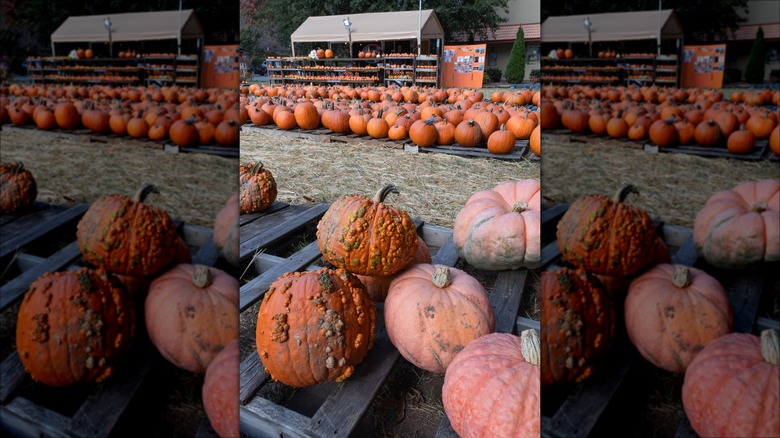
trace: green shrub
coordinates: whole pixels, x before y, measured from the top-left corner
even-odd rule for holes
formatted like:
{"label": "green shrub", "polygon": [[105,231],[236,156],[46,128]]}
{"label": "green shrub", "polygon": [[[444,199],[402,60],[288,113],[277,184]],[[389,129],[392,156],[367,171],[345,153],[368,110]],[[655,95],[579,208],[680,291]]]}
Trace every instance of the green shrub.
{"label": "green shrub", "polygon": [[494,83],[496,82],[500,82],[502,75],[503,74],[501,70],[497,68],[486,68],[485,70],[485,74],[490,82]]}
{"label": "green shrub", "polygon": [[750,54],[747,65],[746,64],[744,75],[746,81],[754,84],[763,82],[765,72],[766,50],[764,40],[764,34],[763,29],[759,26]]}
{"label": "green shrub", "polygon": [[525,66],[526,64],[525,55],[524,34],[521,26],[519,26],[515,41],[513,45],[505,75],[508,82],[514,84],[522,82],[525,76]]}

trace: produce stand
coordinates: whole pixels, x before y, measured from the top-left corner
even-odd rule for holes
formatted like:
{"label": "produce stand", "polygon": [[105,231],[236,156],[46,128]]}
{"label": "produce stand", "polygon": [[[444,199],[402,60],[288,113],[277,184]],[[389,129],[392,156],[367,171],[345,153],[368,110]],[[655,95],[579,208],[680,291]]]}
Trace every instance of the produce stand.
{"label": "produce stand", "polygon": [[434,56],[406,57],[395,57],[391,56],[379,58],[342,58],[318,59],[287,57],[267,59],[269,78],[272,84],[343,84],[356,85],[365,84],[378,85],[383,83],[404,85],[409,84],[424,86],[437,86],[439,79],[438,57]]}

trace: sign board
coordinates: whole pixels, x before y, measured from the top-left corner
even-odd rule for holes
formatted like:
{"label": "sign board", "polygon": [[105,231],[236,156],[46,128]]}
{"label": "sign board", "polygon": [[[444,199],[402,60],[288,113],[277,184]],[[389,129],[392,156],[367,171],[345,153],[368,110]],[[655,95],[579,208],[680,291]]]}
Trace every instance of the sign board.
{"label": "sign board", "polygon": [[711,45],[683,46],[683,51],[681,73],[681,87],[687,87],[718,88],[722,88],[725,64],[726,44]]}
{"label": "sign board", "polygon": [[483,84],[484,72],[486,61],[486,44],[479,44],[477,45],[467,45],[445,46],[442,54],[443,64],[442,87],[481,88]]}
{"label": "sign board", "polygon": [[201,66],[201,87],[239,88],[239,60],[238,45],[226,45],[224,46],[204,46],[203,50]]}

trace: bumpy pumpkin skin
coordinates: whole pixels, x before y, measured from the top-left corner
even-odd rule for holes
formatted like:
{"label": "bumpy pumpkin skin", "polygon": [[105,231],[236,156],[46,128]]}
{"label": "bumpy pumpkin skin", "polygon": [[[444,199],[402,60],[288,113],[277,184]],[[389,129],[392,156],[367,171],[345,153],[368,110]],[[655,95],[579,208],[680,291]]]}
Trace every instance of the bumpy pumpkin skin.
{"label": "bumpy pumpkin skin", "polygon": [[[385,301],[391,282],[398,274],[388,276],[368,276],[356,275],[366,288],[368,296],[374,301]],[[410,266],[415,264],[432,262],[430,251],[426,243],[418,235],[418,247]]]}
{"label": "bumpy pumpkin skin", "polygon": [[240,436],[239,425],[239,349],[238,340],[234,340],[228,344],[214,359],[207,369],[202,390],[203,407],[213,429],[221,438],[236,437]]}
{"label": "bumpy pumpkin skin", "polygon": [[[478,281],[463,271],[441,265],[417,264],[397,276],[391,284],[384,306],[385,323],[390,340],[407,360],[416,366],[441,375],[460,351],[471,341],[495,330],[493,311],[486,293]],[[442,277],[436,277],[446,272],[450,277],[450,284]],[[438,286],[434,283],[442,279]]]}
{"label": "bumpy pumpkin skin", "polygon": [[84,268],[77,271],[47,273],[31,284],[22,302],[18,315],[16,331],[16,345],[22,364],[33,379],[49,386],[60,387],[89,382],[99,382],[110,376],[131,345],[134,336],[135,322],[134,307],[123,287],[115,277],[105,271]]}
{"label": "bumpy pumpkin skin", "polygon": [[213,239],[219,253],[232,265],[237,266],[239,262],[239,216],[240,210],[238,193],[231,196],[218,214],[214,224]]}
{"label": "bumpy pumpkin skin", "polygon": [[724,268],[743,268],[763,262],[774,262],[780,260],[780,179],[768,179],[759,181],[742,183],[730,190],[718,192],[711,196],[697,215],[693,230],[694,242],[700,255],[714,266]]}
{"label": "bumpy pumpkin skin", "polygon": [[459,255],[476,268],[486,270],[509,270],[524,267],[533,268],[538,267],[541,256],[540,223],[541,194],[539,181],[531,179],[502,183],[490,190],[481,191],[473,194],[455,219],[453,230],[453,239]]}
{"label": "bumpy pumpkin skin", "polygon": [[780,437],[780,392],[780,366],[766,361],[762,354],[762,342],[767,334],[762,333],[762,338],[746,333],[733,333],[719,338],[711,342],[696,356],[687,369],[682,390],[683,406],[694,430],[701,436],[744,437]]}
{"label": "bumpy pumpkin skin", "polygon": [[239,181],[240,205],[241,214],[261,212],[271,206],[276,199],[277,195],[277,186],[274,178],[271,172],[263,167],[263,162],[259,162],[241,166]]}
{"label": "bumpy pumpkin skin", "polygon": [[[709,342],[732,331],[733,317],[725,289],[712,277],[700,270],[679,265],[660,264],[649,270],[632,281],[625,303],[626,330],[632,342],[643,357],[658,367],[674,373],[683,373],[691,361]],[[689,271],[690,281],[683,279],[685,268]]]}
{"label": "bumpy pumpkin skin", "polygon": [[163,357],[176,366],[194,373],[204,373],[211,362],[224,347],[238,336],[239,285],[237,280],[221,270],[200,265],[180,264],[158,276],[151,284],[145,303],[146,326],[149,338]]}
{"label": "bumpy pumpkin skin", "polygon": [[652,260],[656,234],[655,226],[648,214],[641,209],[624,204],[622,201],[628,193],[637,191],[633,186],[628,186],[620,190],[612,199],[602,195],[588,195],[573,202],[558,224],[557,231],[558,246],[564,259],[570,263],[596,274],[609,275],[630,275],[639,271]]}
{"label": "bumpy pumpkin skin", "polygon": [[610,347],[615,335],[615,322],[614,307],[604,288],[592,275],[581,269],[575,270],[565,268],[555,271],[543,271],[541,278],[541,382],[542,386],[559,383],[581,382],[592,374]]}
{"label": "bumpy pumpkin skin", "polygon": [[165,210],[142,204],[147,194],[157,191],[153,186],[146,186],[138,192],[133,199],[123,195],[108,195],[94,202],[79,222],[77,229],[78,245],[83,256],[90,263],[117,274],[142,276],[156,273],[171,262],[174,256],[175,241],[177,237],[175,225]]}
{"label": "bumpy pumpkin skin", "polygon": [[318,244],[324,259],[336,266],[355,274],[374,276],[383,276],[392,275],[400,271],[410,264],[418,245],[416,228],[411,218],[405,210],[397,209],[384,203],[385,197],[390,193],[398,193],[394,186],[387,186],[378,192],[373,199],[360,195],[353,195],[342,198],[333,203],[318,224],[317,231]]}
{"label": "bumpy pumpkin skin", "polygon": [[376,312],[374,304],[365,293],[365,289],[358,279],[344,270],[322,269],[318,271],[287,273],[275,281],[269,288],[260,306],[256,328],[256,338],[257,350],[262,363],[273,379],[293,387],[305,387],[329,381],[342,381],[354,374],[354,369],[365,357],[373,345],[376,329]]}
{"label": "bumpy pumpkin skin", "polygon": [[536,365],[528,361],[522,354],[521,338],[510,334],[502,333],[491,333],[470,342],[455,358],[447,370],[442,391],[442,398],[445,411],[454,430],[463,438],[481,438],[485,437],[508,438],[535,437],[540,435],[540,367],[538,361],[538,350]]}
{"label": "bumpy pumpkin skin", "polygon": [[0,164],[0,213],[7,214],[30,206],[35,200],[37,196],[37,184],[31,172],[25,168],[21,162],[15,163],[4,163]]}

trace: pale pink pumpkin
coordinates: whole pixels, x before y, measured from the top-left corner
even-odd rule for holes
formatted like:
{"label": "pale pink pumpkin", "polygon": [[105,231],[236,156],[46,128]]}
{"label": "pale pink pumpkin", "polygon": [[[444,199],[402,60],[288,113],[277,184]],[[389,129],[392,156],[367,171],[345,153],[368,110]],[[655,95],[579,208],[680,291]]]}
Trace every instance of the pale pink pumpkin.
{"label": "pale pink pumpkin", "polygon": [[214,431],[221,437],[239,437],[239,409],[238,405],[239,391],[239,351],[238,340],[234,340],[225,346],[223,350],[217,355],[209,366],[206,372],[202,389],[202,397],[204,410]]}

